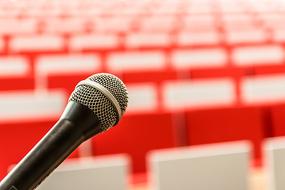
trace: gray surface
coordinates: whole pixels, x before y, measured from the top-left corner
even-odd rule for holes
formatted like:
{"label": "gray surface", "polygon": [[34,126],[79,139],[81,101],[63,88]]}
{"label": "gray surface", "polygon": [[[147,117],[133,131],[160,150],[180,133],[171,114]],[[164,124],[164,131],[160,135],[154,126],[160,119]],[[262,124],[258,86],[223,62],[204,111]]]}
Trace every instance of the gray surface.
{"label": "gray surface", "polygon": [[249,145],[243,141],[239,143],[229,144],[225,146],[223,145],[198,146],[194,148],[187,148],[165,151],[156,151],[151,154],[149,158],[150,165],[152,186],[154,190],[207,190],[249,190],[248,178],[249,172]]}
{"label": "gray surface", "polygon": [[116,156],[116,157],[101,158],[99,159],[68,163],[68,162],[64,164],[58,169],[49,176],[36,190],[127,190],[128,161],[127,157],[121,156],[120,157]]}
{"label": "gray surface", "polygon": [[275,138],[267,139],[264,146],[265,150],[265,167],[267,171],[269,183],[267,184],[269,185],[268,189],[271,190],[284,190],[285,188],[285,140],[284,136],[279,138]]}

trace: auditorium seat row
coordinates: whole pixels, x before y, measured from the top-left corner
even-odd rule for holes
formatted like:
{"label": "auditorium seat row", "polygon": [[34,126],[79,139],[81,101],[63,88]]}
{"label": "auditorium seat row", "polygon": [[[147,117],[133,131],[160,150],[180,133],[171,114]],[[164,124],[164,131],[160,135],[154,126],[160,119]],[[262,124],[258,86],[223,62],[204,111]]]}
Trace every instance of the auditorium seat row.
{"label": "auditorium seat row", "polygon": [[[22,55],[2,55],[0,58],[0,63],[1,71],[9,70],[11,73],[15,68],[15,73],[20,72],[24,72],[29,69],[33,69],[37,66],[41,70],[47,67],[52,72],[65,73],[72,72],[74,68],[80,69],[78,73],[83,69],[88,70],[104,70],[112,72],[150,71],[159,71],[163,73],[167,70],[182,71],[186,69],[211,69],[215,68],[224,69],[231,67],[235,68],[252,67],[257,68],[263,66],[285,66],[285,49],[280,45],[275,44],[261,45],[257,45],[229,48],[219,47],[219,46],[208,48],[177,48],[169,50],[147,50],[141,51],[137,50],[127,51],[119,50],[121,51],[95,52],[91,52],[81,53],[77,52],[71,53],[63,53],[63,52],[54,54],[46,53],[40,53],[44,49],[37,46],[43,46],[43,43],[39,45],[39,41],[30,44],[27,47],[23,47],[24,43],[18,43],[23,46],[18,48],[22,50],[28,48],[35,49],[38,53],[29,53]],[[52,46],[50,51],[58,45],[51,43],[52,39],[45,41]],[[39,74],[36,72],[42,72],[35,69],[35,74]]]}
{"label": "auditorium seat row", "polygon": [[86,51],[94,51],[103,52],[107,50],[119,51],[126,50],[133,51],[131,50],[143,49],[147,50],[160,49],[170,50],[182,48],[196,48],[203,50],[202,48],[213,48],[217,47],[223,49],[235,49],[235,47],[250,46],[254,47],[258,45],[262,46],[265,45],[278,44],[282,45],[285,41],[283,35],[285,29],[276,31],[273,33],[264,35],[255,29],[251,30],[236,31],[229,33],[218,33],[212,30],[206,31],[182,32],[176,35],[169,35],[165,33],[133,33],[129,34],[125,37],[111,34],[105,34],[95,33],[74,35],[74,37],[66,38],[57,34],[45,34],[17,35],[6,38],[0,38],[0,53],[4,55],[10,55],[22,53],[31,53],[35,54],[52,52],[53,53],[68,53]]}
{"label": "auditorium seat row", "polygon": [[51,190],[49,189],[58,190],[64,189],[75,190],[79,189],[83,190],[94,189],[115,190],[127,190],[129,185],[128,177],[129,173],[130,162],[128,156],[124,155],[113,155],[111,156],[102,156],[94,158],[87,158],[70,160],[61,165],[58,169],[49,176],[40,186],[35,189],[40,190]]}
{"label": "auditorium seat row", "polygon": [[[148,180],[144,186],[152,189],[161,190],[171,190],[176,189],[187,190],[192,187],[198,190],[210,189],[217,190],[223,189],[242,190],[257,190],[261,189],[280,190],[284,189],[285,185],[284,180],[284,160],[285,142],[284,138],[274,138],[265,140],[263,144],[263,151],[266,158],[266,166],[264,170],[252,168],[250,162],[251,145],[246,141],[239,141],[187,147],[157,150],[148,153],[147,159],[148,165]],[[75,190],[79,188],[83,190],[87,190],[94,187],[107,190],[114,190],[112,189],[125,190],[131,186],[129,179],[129,174],[131,161],[127,155],[121,154],[119,155],[103,156],[99,156],[95,158],[86,158],[69,160],[65,162],[48,177],[37,189],[39,190],[52,189],[56,190],[65,189]]]}
{"label": "auditorium seat row", "polygon": [[79,148],[71,157],[77,157],[90,154],[95,156],[125,153],[130,156],[132,163],[132,172],[137,173],[146,171],[145,159],[149,151],[175,147],[241,140],[249,140],[253,148],[253,160],[258,166],[262,161],[262,143],[264,138],[285,135],[284,127],[285,99],[285,74],[284,23],[285,3],[278,0],[271,1],[263,0],[242,0],[230,1],[226,0],[152,1],[112,1],[90,0],[32,1],[0,1],[0,156],[0,178],[4,176],[11,165],[19,161],[31,148],[52,126],[56,122],[77,82],[97,72],[110,72],[119,76],[127,84],[130,100],[127,113],[119,125],[106,133],[98,136],[91,141],[91,152],[83,153],[89,149]]}
{"label": "auditorium seat row", "polygon": [[[222,78],[198,79],[191,79],[169,80],[158,83],[152,82],[126,83],[129,91],[129,96],[130,102],[127,113],[137,113],[146,111],[155,112],[187,110],[196,110],[208,108],[248,106],[252,105],[257,106],[272,105],[285,102],[285,91],[284,84],[285,78],[284,74],[272,75],[244,77],[238,81],[227,77]],[[22,108],[31,103],[31,115],[36,113],[36,110],[39,109],[43,111],[42,115],[48,117],[53,111],[55,116],[61,111],[70,94],[74,89],[78,81],[86,78],[89,74],[74,75],[72,78],[68,75],[57,75],[47,78],[41,76],[30,86],[37,85],[37,89],[25,88],[29,80],[20,81],[21,77],[16,80],[3,79],[8,82],[0,86],[2,91],[0,95],[2,99],[1,104],[3,111],[19,104]],[[6,112],[5,117],[12,118],[18,115],[25,117],[29,117],[29,113],[24,110],[18,109],[18,113],[11,109],[11,112]],[[22,83],[24,90],[15,89],[11,82]],[[33,101],[34,99],[40,101]]]}
{"label": "auditorium seat row", "polygon": [[[37,20],[35,18],[31,19],[0,19],[0,26],[2,27],[6,26],[6,28],[1,28],[0,32],[1,36],[9,36],[13,37],[19,35],[55,34],[66,37],[71,36],[77,36],[78,34],[99,33],[109,33],[115,36],[125,36],[130,39],[132,36],[139,38],[139,35],[136,36],[136,33],[142,34],[157,33],[162,35],[165,34],[167,41],[171,40],[167,34],[179,35],[179,33],[186,32],[192,33],[201,31],[202,32],[206,32],[207,30],[211,30],[219,34],[223,34],[234,35],[232,36],[225,36],[226,42],[230,42],[235,36],[246,31],[252,32],[244,35],[249,36],[255,33],[259,36],[259,41],[271,39],[270,33],[284,30],[284,28],[281,24],[285,21],[281,19],[269,24],[269,21],[258,24],[251,23],[250,21],[237,21],[233,20],[229,22],[223,22],[219,23],[218,21],[210,23],[199,23],[199,19],[203,21],[203,18],[193,18],[185,20],[178,18],[173,18],[169,21],[159,17],[156,19],[146,17],[145,19],[141,18],[137,21],[133,19],[133,27],[131,27],[130,21],[128,17],[101,19],[96,22],[91,22],[92,17],[85,21],[81,18],[65,19],[56,19],[45,21]],[[48,25],[41,24],[47,21]],[[23,28],[18,28],[17,25],[23,26]],[[141,24],[139,20],[143,21]]]}
{"label": "auditorium seat row", "polygon": [[[92,141],[92,147],[93,155],[101,155],[123,153],[129,154],[133,163],[133,172],[137,173],[145,171],[145,155],[151,150],[181,146],[241,140],[248,140],[252,143],[253,149],[253,159],[259,166],[261,158],[261,144],[264,138],[275,136],[285,135],[283,115],[285,111],[285,105],[278,105],[274,106],[267,106],[260,108],[251,106],[236,108],[216,108],[205,110],[181,112],[147,113],[127,114],[118,125],[107,132],[97,136]],[[19,120],[9,121],[1,121],[0,130],[0,144],[1,156],[0,161],[2,176],[6,173],[8,166],[18,161],[47,131],[57,121],[58,117],[32,119],[23,119],[18,115]],[[23,109],[32,105],[28,104]],[[74,156],[79,156],[77,151]],[[36,114],[30,113],[34,116]]]}
{"label": "auditorium seat row", "polygon": [[225,189],[240,190],[248,190],[252,184],[250,184],[250,165],[249,161],[251,146],[246,142],[237,142],[233,143],[226,143],[204,146],[193,146],[189,148],[183,148],[167,150],[157,151],[152,152],[149,156],[149,165],[151,182],[151,188],[159,190],[168,190],[177,189],[186,190],[190,188],[198,190],[210,189],[215,190]]}

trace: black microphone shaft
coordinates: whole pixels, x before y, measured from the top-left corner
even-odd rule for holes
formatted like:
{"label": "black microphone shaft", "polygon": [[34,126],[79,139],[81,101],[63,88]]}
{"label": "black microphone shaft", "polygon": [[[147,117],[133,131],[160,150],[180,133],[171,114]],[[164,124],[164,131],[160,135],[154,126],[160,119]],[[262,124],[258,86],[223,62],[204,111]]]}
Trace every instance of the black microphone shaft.
{"label": "black microphone shaft", "polygon": [[99,121],[95,114],[87,107],[72,101],[68,103],[68,104],[61,118],[43,138],[15,167],[0,183],[0,190],[31,190],[35,188],[79,146],[82,142],[96,134],[100,133]]}

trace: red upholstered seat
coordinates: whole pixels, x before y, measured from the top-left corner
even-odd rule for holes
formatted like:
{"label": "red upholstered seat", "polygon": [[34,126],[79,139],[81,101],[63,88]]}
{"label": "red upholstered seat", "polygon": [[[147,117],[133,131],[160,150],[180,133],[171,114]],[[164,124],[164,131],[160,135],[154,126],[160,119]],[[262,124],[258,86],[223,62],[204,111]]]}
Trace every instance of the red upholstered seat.
{"label": "red upholstered seat", "polygon": [[280,74],[285,73],[285,67],[282,63],[282,65],[271,65],[261,66],[254,68],[255,72],[256,75],[260,75],[275,74]]}
{"label": "red upholstered seat", "polygon": [[46,77],[48,78],[48,88],[51,89],[56,89],[61,88],[66,90],[68,97],[73,92],[78,82],[87,78],[92,74],[90,73],[85,73],[87,74],[82,73],[80,74],[58,74]]}
{"label": "red upholstered seat", "polygon": [[272,127],[273,132],[272,130],[274,136],[284,136],[285,134],[285,104],[280,104],[282,105],[277,105],[272,107],[271,109]]}
{"label": "red upholstered seat", "polygon": [[145,165],[145,157],[148,151],[155,149],[167,148],[175,146],[175,140],[173,130],[173,122],[171,114],[156,113],[150,114],[144,114],[128,115],[124,116],[118,126],[114,127],[107,132],[94,138],[94,151],[95,155],[107,154],[126,153],[130,155],[132,159],[133,167],[133,172],[137,173],[139,172],[143,172],[146,170]]}
{"label": "red upholstered seat", "polygon": [[10,77],[6,77],[0,78],[0,91],[20,90],[29,90],[34,89],[35,84],[34,83],[35,80],[33,76],[23,77],[16,77],[12,76]]}
{"label": "red upholstered seat", "polygon": [[[27,121],[8,123],[0,123],[0,180],[4,177],[11,166],[19,162],[31,149],[48,131],[53,125],[56,121],[41,120],[43,121]],[[71,157],[78,157],[78,153],[76,150]]]}
{"label": "red upholstered seat", "polygon": [[122,80],[123,78],[124,82],[129,83],[144,82],[142,83],[149,82],[162,82],[168,80],[175,80],[179,78],[179,76],[178,72],[170,70],[162,70],[160,71],[148,71],[130,72],[124,72],[122,75]]}
{"label": "red upholstered seat", "polygon": [[204,69],[194,69],[190,71],[190,74],[191,78],[195,79],[202,78],[213,78],[226,77],[239,78],[244,75],[247,74],[251,74],[249,70],[244,69],[240,68],[224,67],[225,68],[220,68]]}
{"label": "red upholstered seat", "polygon": [[188,112],[187,117],[188,138],[189,145],[194,145],[199,144],[220,142],[242,140],[249,140],[253,143],[254,151],[254,157],[258,159],[261,157],[261,143],[265,134],[264,133],[264,126],[262,118],[262,110],[257,108],[245,107],[243,108],[231,108],[217,109]]}

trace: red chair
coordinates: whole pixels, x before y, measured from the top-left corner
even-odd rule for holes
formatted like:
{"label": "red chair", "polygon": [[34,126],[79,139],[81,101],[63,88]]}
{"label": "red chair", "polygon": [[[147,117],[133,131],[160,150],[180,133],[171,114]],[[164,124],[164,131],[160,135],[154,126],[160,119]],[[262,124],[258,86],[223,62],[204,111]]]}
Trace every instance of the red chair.
{"label": "red chair", "polygon": [[175,71],[167,70],[162,70],[160,71],[148,71],[126,72],[122,73],[122,77],[124,81],[124,82],[129,83],[144,82],[142,83],[149,82],[155,82],[159,83],[168,80],[175,80],[179,78],[179,74]]}
{"label": "red chair", "polygon": [[281,104],[283,105],[277,105],[272,107],[271,110],[272,128],[273,136],[285,136],[285,104]]}
{"label": "red chair", "polygon": [[0,91],[20,90],[29,90],[34,89],[35,85],[34,78],[33,76],[23,77],[17,77],[9,76],[4,78],[0,78]]}
{"label": "red chair", "polygon": [[281,74],[285,73],[285,67],[282,63],[281,65],[275,65],[267,66],[269,65],[264,66],[260,66],[255,68],[254,69],[256,75],[260,75],[275,74]]}
{"label": "red chair", "polygon": [[190,72],[190,74],[191,78],[195,79],[202,78],[213,78],[226,77],[239,78],[244,75],[249,73],[248,72],[246,69],[229,67],[225,67],[223,68],[202,69],[192,69]]}
{"label": "red chair", "polygon": [[114,127],[105,133],[94,138],[93,142],[94,146],[94,151],[95,155],[109,154],[126,153],[130,155],[132,159],[133,167],[133,173],[145,172],[146,168],[145,163],[145,157],[148,151],[158,149],[166,148],[175,146],[175,140],[174,136],[172,115],[167,113],[151,113],[149,114],[144,114],[128,115],[124,116],[122,120],[119,125]]}
{"label": "red chair", "polygon": [[[30,121],[10,123],[1,123],[0,126],[0,180],[4,177],[11,166],[19,162],[31,149],[48,131],[55,123],[57,121],[45,120],[40,121]],[[78,153],[76,150],[71,157],[78,157]]]}
{"label": "red chair", "polygon": [[261,157],[261,143],[264,137],[264,131],[263,114],[261,109],[248,107],[242,108],[229,108],[206,110],[188,112],[186,118],[187,116],[188,141],[190,146],[191,145],[221,142],[229,141],[244,140],[249,140],[252,142],[254,149],[254,156],[258,161]]}
{"label": "red chair", "polygon": [[59,88],[63,89],[67,91],[68,95],[73,92],[75,88],[79,81],[83,80],[95,73],[82,73],[80,74],[56,74],[48,76],[48,88],[50,89],[54,89]]}

